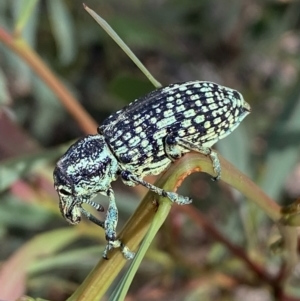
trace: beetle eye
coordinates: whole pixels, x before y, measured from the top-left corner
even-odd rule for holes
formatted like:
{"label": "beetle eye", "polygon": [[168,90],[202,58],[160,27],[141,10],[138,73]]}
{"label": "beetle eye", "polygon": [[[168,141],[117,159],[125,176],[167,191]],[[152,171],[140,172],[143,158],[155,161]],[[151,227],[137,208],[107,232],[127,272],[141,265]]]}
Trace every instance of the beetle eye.
{"label": "beetle eye", "polygon": [[70,196],[71,194],[71,192],[66,190],[62,188],[60,190],[59,188],[59,193],[65,196]]}

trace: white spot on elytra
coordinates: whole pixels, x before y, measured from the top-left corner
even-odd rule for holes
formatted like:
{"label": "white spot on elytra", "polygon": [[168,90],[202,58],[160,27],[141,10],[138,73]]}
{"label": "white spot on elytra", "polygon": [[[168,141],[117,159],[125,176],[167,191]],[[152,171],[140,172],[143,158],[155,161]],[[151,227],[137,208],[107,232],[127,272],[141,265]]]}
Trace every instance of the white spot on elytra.
{"label": "white spot on elytra", "polygon": [[123,138],[126,140],[130,139],[131,138],[131,134],[128,132],[124,134]]}
{"label": "white spot on elytra", "polygon": [[194,109],[190,109],[190,110],[185,111],[183,114],[185,118],[188,118],[196,115],[195,112],[195,110]]}
{"label": "white spot on elytra", "polygon": [[180,137],[184,137],[185,135],[185,131],[184,130],[180,130],[179,129],[178,134]]}
{"label": "white spot on elytra", "polygon": [[153,117],[150,119],[150,121],[153,125],[154,124],[157,122],[157,118]]}
{"label": "white spot on elytra", "polygon": [[135,120],[139,119],[141,115],[140,114],[136,114],[133,116],[133,120]]}
{"label": "white spot on elytra", "polygon": [[218,108],[218,107],[216,103],[212,103],[208,106],[210,110],[214,110]]}
{"label": "white spot on elytra", "polygon": [[173,111],[172,110],[168,110],[163,113],[164,117],[169,117],[173,115]]}
{"label": "white spot on elytra", "polygon": [[199,115],[195,117],[194,120],[195,122],[199,124],[200,123],[204,122],[205,120],[205,116],[203,115]]}
{"label": "white spot on elytra", "polygon": [[202,104],[203,103],[199,100],[198,99],[195,103],[196,105],[200,107]]}
{"label": "white spot on elytra", "polygon": [[151,144],[147,144],[149,145],[143,150],[146,152],[151,152],[153,148]]}
{"label": "white spot on elytra", "polygon": [[146,136],[147,136],[145,132],[141,132],[140,135],[140,137],[143,138],[141,139],[146,138]]}
{"label": "white spot on elytra", "polygon": [[206,102],[209,104],[215,104],[216,106],[215,101],[213,98],[207,98]]}
{"label": "white spot on elytra", "polygon": [[153,137],[157,142],[161,140],[161,138],[165,137],[167,133],[166,130],[167,129],[163,129],[161,130],[156,132],[153,136]]}
{"label": "white spot on elytra", "polygon": [[181,106],[176,107],[176,111],[178,112],[185,111],[185,107],[183,105],[179,105]]}
{"label": "white spot on elytra", "polygon": [[205,87],[203,87],[199,90],[202,92],[206,92],[211,91],[210,88],[203,86]]}
{"label": "white spot on elytra", "polygon": [[117,141],[116,141],[115,145],[118,147],[122,145],[124,143],[120,140],[119,140]]}
{"label": "white spot on elytra", "polygon": [[188,129],[188,133],[191,134],[195,133],[196,131],[195,127],[193,126],[189,128]]}
{"label": "white spot on elytra", "polygon": [[132,147],[137,145],[140,141],[140,137],[138,136],[136,136],[132,138],[129,140],[129,146]]}
{"label": "white spot on elytra", "polygon": [[[199,95],[200,94],[194,94],[190,96],[190,99],[193,100],[197,100],[200,98]],[[201,105],[201,104],[201,102],[199,100],[198,103],[199,103],[200,103],[200,104],[199,104],[197,104],[197,101],[196,104],[197,105]]]}
{"label": "white spot on elytra", "polygon": [[176,118],[174,116],[170,116],[172,117],[165,118],[159,121],[158,121],[156,125],[158,129],[164,128],[176,122]]}
{"label": "white spot on elytra", "polygon": [[149,143],[149,141],[145,139],[145,141],[144,139],[141,143],[141,145],[144,149]]}
{"label": "white spot on elytra", "polygon": [[176,100],[176,103],[177,105],[181,105],[183,103],[182,98],[181,100],[180,98]]}
{"label": "white spot on elytra", "polygon": [[206,129],[210,128],[211,124],[210,121],[206,121],[204,124],[204,126]]}
{"label": "white spot on elytra", "polygon": [[191,120],[189,119],[187,119],[181,122],[181,127],[186,128],[190,126],[191,124]]}
{"label": "white spot on elytra", "polygon": [[142,132],[142,130],[143,130],[141,126],[139,126],[135,129],[135,133],[140,134],[138,133]]}
{"label": "white spot on elytra", "polygon": [[215,118],[213,121],[213,122],[215,125],[221,122],[221,118],[217,117],[219,118]]}

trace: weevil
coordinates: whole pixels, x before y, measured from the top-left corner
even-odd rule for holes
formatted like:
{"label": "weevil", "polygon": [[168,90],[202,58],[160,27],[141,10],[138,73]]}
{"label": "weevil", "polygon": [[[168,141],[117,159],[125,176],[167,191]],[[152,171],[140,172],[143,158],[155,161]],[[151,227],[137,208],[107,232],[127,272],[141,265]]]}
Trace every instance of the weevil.
{"label": "weevil", "polygon": [[[191,199],[172,192],[166,191],[143,180],[146,175],[158,175],[168,167],[173,161],[178,159],[186,153],[193,151],[209,156],[216,174],[215,181],[221,177],[221,167],[217,154],[211,148],[216,142],[230,134],[251,111],[250,105],[246,102],[238,91],[208,81],[190,81],[170,85],[156,90],[134,101],[127,106],[108,117],[97,129],[98,134],[85,136],[74,143],[58,161],[54,171],[54,186],[58,193],[61,213],[70,224],[79,224],[83,215],[104,229],[108,243],[103,254],[103,258],[107,258],[108,252],[113,248],[121,247],[124,256],[128,259],[133,258],[134,254],[117,239],[116,230],[118,219],[118,211],[111,183],[120,177],[124,183],[129,186],[142,185],[161,196],[167,197],[173,202],[182,205],[191,203]],[[105,195],[110,199],[104,222],[100,220],[83,208],[82,204],[87,203],[100,211],[104,211],[103,207],[91,200],[99,193]]]}

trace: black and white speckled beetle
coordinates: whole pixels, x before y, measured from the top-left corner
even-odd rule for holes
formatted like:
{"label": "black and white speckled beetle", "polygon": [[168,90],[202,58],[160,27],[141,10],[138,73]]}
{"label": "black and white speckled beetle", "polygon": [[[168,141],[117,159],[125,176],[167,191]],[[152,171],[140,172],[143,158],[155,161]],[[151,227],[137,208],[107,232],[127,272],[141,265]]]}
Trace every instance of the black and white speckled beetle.
{"label": "black and white speckled beetle", "polygon": [[[187,152],[194,151],[207,155],[211,158],[216,176],[215,180],[220,178],[221,168],[217,155],[210,147],[218,141],[231,133],[250,112],[250,107],[239,92],[211,82],[192,81],[178,84],[172,84],[154,91],[143,97],[136,100],[124,108],[108,117],[98,129],[98,134],[86,136],[73,144],[58,162],[54,171],[54,185],[59,195],[61,212],[68,222],[75,224],[80,223],[82,214],[105,230],[108,243],[103,255],[106,259],[108,250],[121,246],[125,258],[132,258],[133,254],[116,239],[116,229],[118,218],[118,212],[111,183],[120,176],[124,183],[129,186],[140,184],[159,195],[167,197],[172,201],[182,205],[192,203],[190,198],[181,196],[173,192],[167,192],[142,180],[147,175],[157,175],[167,168],[171,162],[179,158]],[[102,206],[90,200],[99,193],[108,196],[109,202],[105,222],[101,221],[82,208],[83,203],[89,204],[99,211],[104,211]]]}

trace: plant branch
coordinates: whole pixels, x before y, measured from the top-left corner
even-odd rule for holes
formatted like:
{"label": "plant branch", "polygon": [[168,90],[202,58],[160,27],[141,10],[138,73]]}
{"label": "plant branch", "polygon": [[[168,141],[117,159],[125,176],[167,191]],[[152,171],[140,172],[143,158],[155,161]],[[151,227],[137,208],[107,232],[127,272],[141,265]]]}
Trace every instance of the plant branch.
{"label": "plant branch", "polygon": [[54,74],[46,65],[37,54],[34,50],[30,48],[28,44],[21,38],[15,38],[7,32],[2,28],[0,26],[0,41],[4,44],[14,52],[27,63],[30,67],[44,82],[54,93],[77,122],[81,129],[87,134],[96,133],[97,124],[85,110],[77,101],[65,87],[57,78]]}
{"label": "plant branch", "polygon": [[240,259],[255,273],[256,273],[258,277],[268,283],[273,284],[273,278],[269,274],[265,272],[265,269],[261,266],[257,264],[249,258],[244,249],[234,244],[229,240],[214,226],[212,222],[207,219],[204,214],[202,214],[199,210],[195,210],[192,206],[185,206],[181,207],[177,206],[174,206],[173,210],[180,211],[186,214],[197,224],[207,232],[208,236],[211,237],[222,244],[232,252],[236,257]]}
{"label": "plant branch", "polygon": [[[88,276],[82,284],[70,298],[69,300],[78,300],[82,301],[87,300],[98,300],[104,295],[106,291],[125,264],[126,262],[119,250],[114,249],[110,254],[111,259],[107,261],[102,259]],[[256,203],[273,221],[278,222],[281,217],[281,207],[270,198],[257,186],[252,181],[219,155],[222,168],[222,175],[221,180],[242,192],[250,200]],[[132,250],[136,250],[141,241],[144,237],[151,223],[156,212],[157,196],[150,192],[148,192],[119,235],[120,239]],[[175,162],[170,167],[156,182],[155,185],[169,191],[175,191],[181,184],[184,179],[190,174],[197,171],[205,172],[213,176],[214,174],[212,167],[211,160],[205,156],[194,153],[189,153],[179,160]],[[297,240],[296,229],[289,227],[284,227],[287,232],[283,234],[293,241]],[[267,278],[263,271],[243,256],[245,255],[238,254],[262,277]],[[295,244],[290,244],[287,251],[293,258],[296,251]]]}

